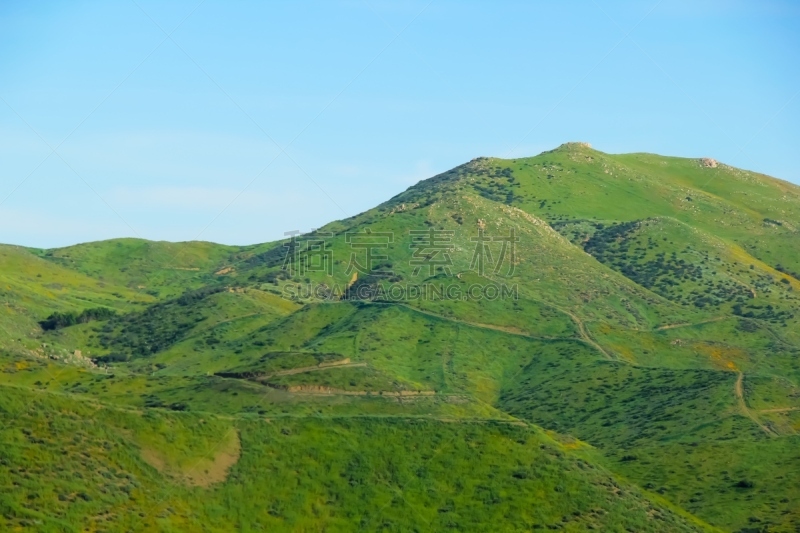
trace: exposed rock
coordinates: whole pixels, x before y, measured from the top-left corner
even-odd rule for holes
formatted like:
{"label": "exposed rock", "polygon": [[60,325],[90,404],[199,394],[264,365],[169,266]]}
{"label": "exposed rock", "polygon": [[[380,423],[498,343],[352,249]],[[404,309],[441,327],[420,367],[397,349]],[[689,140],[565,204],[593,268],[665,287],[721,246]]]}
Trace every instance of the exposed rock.
{"label": "exposed rock", "polygon": [[703,166],[707,168],[715,168],[719,165],[718,164],[716,160],[711,158],[701,158],[700,161],[702,165]]}
{"label": "exposed rock", "polygon": [[587,142],[568,142],[563,144],[560,146],[567,149],[574,148],[592,148],[591,144]]}

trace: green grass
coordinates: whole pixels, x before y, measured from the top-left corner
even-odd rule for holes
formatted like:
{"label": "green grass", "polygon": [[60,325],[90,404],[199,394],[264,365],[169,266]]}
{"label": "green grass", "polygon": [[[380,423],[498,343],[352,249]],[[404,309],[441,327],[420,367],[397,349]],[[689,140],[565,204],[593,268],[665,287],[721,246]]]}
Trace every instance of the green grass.
{"label": "green grass", "polygon": [[68,269],[74,270],[101,281],[131,288],[162,298],[179,295],[188,289],[195,289],[207,284],[215,278],[216,273],[241,254],[247,254],[246,249],[205,242],[172,243],[166,242],[152,242],[139,239],[117,239],[96,243],[87,243],[59,249],[36,251],[43,259]]}
{"label": "green grass", "polygon": [[[661,505],[648,501],[640,490],[614,480],[606,471],[589,463],[580,448],[574,451],[535,429],[500,423],[415,421],[398,418],[278,418],[267,420],[214,421],[194,415],[150,411],[145,414],[114,410],[15,391],[5,391],[1,404],[6,422],[0,433],[5,444],[0,452],[0,480],[4,495],[0,520],[5,528],[23,527],[43,531],[120,530],[156,530],[259,531],[264,530],[395,531],[443,529],[495,531],[499,522],[509,529],[532,529],[556,525],[567,531],[583,531],[589,526],[608,531],[697,531],[703,528]],[[189,486],[173,473],[213,464],[217,435],[238,433],[244,454],[231,470],[228,483],[213,489]],[[145,459],[156,453],[175,466],[155,468]]]}
{"label": "green grass", "polygon": [[[798,519],[796,511],[788,502],[795,502],[800,495],[792,473],[799,457],[796,430],[772,423],[773,428],[782,433],[779,437],[767,435],[739,410],[734,390],[735,373],[722,371],[649,368],[614,362],[597,361],[584,347],[564,345],[539,356],[504,390],[500,404],[503,410],[545,427],[573,435],[598,447],[610,461],[609,467],[644,488],[655,491],[691,512],[724,529],[734,530],[750,523],[771,524],[775,531],[790,530]],[[783,382],[782,391],[770,394],[770,402],[763,401],[763,392],[756,397],[748,384],[747,397],[762,398],[751,402],[755,409],[787,401],[797,404]],[[742,479],[755,483],[754,489],[735,486]],[[760,379],[754,387],[764,389]]]}
{"label": "green grass", "polygon": [[316,388],[321,388],[324,392],[327,388],[336,391],[344,391],[358,393],[376,393],[380,394],[385,392],[394,393],[404,391],[413,391],[390,375],[367,367],[331,367],[324,370],[314,371],[290,375],[279,375],[265,380],[270,386],[303,388],[312,391]]}
{"label": "green grass", "polygon": [[[285,241],[245,247],[120,239],[53,250],[0,247],[0,529],[42,531],[310,531],[545,530],[588,531],[794,531],[799,527],[800,421],[800,188],[753,172],[648,154],[609,155],[575,143],[533,157],[513,160],[479,158],[417,185],[373,209],[319,229],[332,253],[332,271],[285,272]],[[351,251],[347,234],[369,230],[393,235],[376,276],[346,273]],[[451,231],[448,269],[415,270],[411,230]],[[490,236],[518,235],[514,261],[476,273],[472,260],[479,229]],[[39,324],[55,312],[100,319],[45,331]],[[410,290],[445,288],[427,299],[388,297],[398,285]],[[506,287],[504,298],[468,297],[474,286]],[[314,256],[300,239],[299,259],[310,265]],[[357,287],[384,292],[381,297],[359,296]],[[495,261],[501,252],[497,241],[489,243]]]}

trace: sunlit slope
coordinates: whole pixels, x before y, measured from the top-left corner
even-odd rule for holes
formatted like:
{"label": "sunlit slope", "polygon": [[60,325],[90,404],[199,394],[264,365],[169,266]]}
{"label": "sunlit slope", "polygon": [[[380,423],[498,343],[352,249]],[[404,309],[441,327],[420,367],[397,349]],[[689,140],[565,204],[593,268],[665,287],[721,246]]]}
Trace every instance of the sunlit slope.
{"label": "sunlit slope", "polygon": [[205,349],[214,350],[221,339],[231,335],[238,337],[244,335],[248,330],[258,328],[297,309],[298,305],[275,295],[254,289],[235,289],[215,286],[185,293],[180,297],[155,303],[144,309],[117,316],[108,321],[85,324],[57,330],[42,335],[42,340],[49,343],[89,351],[99,357],[103,364],[149,358],[154,354],[167,351],[180,344],[182,349],[169,352],[175,357],[199,354]]}
{"label": "sunlit slope", "polygon": [[[237,366],[226,370],[227,374],[249,377],[263,377],[267,384],[271,377],[279,377],[282,370],[343,361],[377,371],[388,379],[391,387],[384,389],[364,386],[361,379],[342,379],[343,368],[333,368],[324,372],[315,372],[315,384],[339,390],[362,390],[368,392],[403,391],[471,397],[490,404],[496,402],[501,386],[540,352],[558,344],[558,338],[543,339],[500,331],[460,321],[419,312],[405,306],[374,304],[324,304],[310,306],[243,339],[236,341],[231,347],[239,346],[241,352]],[[564,336],[562,344],[583,345],[571,336]],[[289,384],[304,376],[286,376],[281,381]]]}
{"label": "sunlit slope", "polygon": [[[702,321],[692,320],[688,317],[678,322],[660,327],[670,329],[694,323],[719,321],[731,317],[740,317],[738,341],[740,348],[749,349],[752,344],[741,336],[755,338],[760,329],[773,338],[775,346],[766,352],[773,356],[785,351],[786,345],[797,345],[800,326],[800,281],[752,256],[736,244],[668,217],[606,225],[585,220],[555,224],[557,228],[577,245],[606,265],[648,289],[685,308],[706,315]],[[638,332],[627,329],[616,336],[631,339],[642,337]],[[613,324],[605,323],[591,328],[606,333],[615,328]],[[712,333],[708,339],[728,342],[731,336],[726,334],[717,337]],[[764,352],[753,351],[751,358],[760,358]],[[790,364],[800,364],[793,356],[785,361]],[[681,351],[681,344],[673,344],[672,351]],[[626,358],[634,353],[626,350]]]}
{"label": "sunlit slope", "polygon": [[0,245],[0,347],[31,348],[30,340],[41,336],[41,329],[38,323],[55,311],[81,311],[88,308],[107,307],[122,313],[142,308],[154,300],[152,296],[79,273],[44,260],[28,249],[20,247]]}
{"label": "sunlit slope", "polygon": [[[512,261],[510,249],[500,262],[502,242],[492,241],[492,263],[487,262],[478,283],[517,285],[519,296],[585,319],[604,318],[625,325],[654,326],[669,322],[679,310],[678,306],[632,282],[624,276],[601,264],[556,231],[543,220],[516,208],[482,197],[459,181],[458,172],[470,173],[468,164],[464,169],[454,171],[454,179],[431,188],[426,182],[389,202],[356,217],[321,228],[317,233],[320,237],[324,234],[333,260],[332,277],[323,272],[308,272],[292,277],[282,274],[287,247],[281,246],[240,264],[233,279],[274,285],[288,295],[296,284],[298,295],[305,280],[325,283],[341,293],[355,279],[347,271],[354,250],[347,244],[348,235],[363,235],[368,228],[373,234],[391,235],[392,242],[380,253],[391,258],[373,266],[379,271],[366,279],[361,275],[357,282],[378,285],[388,281],[402,286],[438,283],[459,283],[456,274],[479,271],[475,253],[478,236],[501,238],[513,235],[517,240]],[[410,231],[452,231],[447,243],[453,247],[448,267],[439,266],[432,273],[427,266],[415,274]],[[313,255],[302,251],[300,258]]]}
{"label": "sunlit slope", "polygon": [[[144,313],[111,321],[104,327],[84,328],[85,348],[101,354],[104,347],[86,335],[93,330],[100,340],[111,338],[113,353],[121,356],[102,355],[98,360],[122,371],[146,371],[154,378],[190,378],[213,375],[228,379],[248,380],[254,383],[283,390],[293,387],[299,392],[326,392],[345,395],[376,395],[400,393],[452,401],[457,395],[459,403],[482,402],[486,405],[496,402],[501,386],[542,350],[551,350],[550,345],[587,345],[572,328],[564,330],[562,336],[539,337],[418,310],[401,305],[358,303],[312,304],[290,314],[291,310],[264,306],[255,316],[229,293],[219,293],[175,310],[181,312],[178,318],[170,318],[162,309],[157,320],[161,327],[149,326]],[[209,320],[201,317],[224,310],[242,313],[238,318]],[[540,320],[538,327],[556,331],[566,325],[560,316],[552,316],[555,328]],[[176,385],[164,381],[165,388]]]}
{"label": "sunlit slope", "polygon": [[[511,160],[484,159],[488,168],[509,168],[515,184],[511,186],[515,203],[550,217],[589,218],[626,221],[659,216],[671,216],[687,223],[718,229],[727,237],[738,234],[767,235],[774,234],[773,230],[794,231],[800,221],[800,187],[774,178],[721,164],[710,168],[702,160],[661,156],[652,154],[606,154],[578,143],[569,143],[534,157]],[[474,185],[479,187],[488,184],[485,179],[475,179]],[[509,184],[501,180],[493,188],[508,188]],[[769,220],[787,225],[774,224],[770,227]]]}
{"label": "sunlit slope", "polygon": [[121,285],[162,298],[178,295],[187,289],[200,287],[213,281],[215,272],[220,271],[221,265],[235,259],[238,253],[246,253],[247,248],[222,245],[200,241],[176,243],[147,241],[140,239],[115,239],[44,251],[39,254],[46,260],[103,281]]}
{"label": "sunlit slope", "polygon": [[458,529],[474,531],[496,531],[499,523],[508,529],[556,528],[567,531],[709,531],[697,520],[674,513],[652,496],[649,500],[640,489],[618,481],[594,464],[580,443],[561,443],[535,428],[499,423],[462,423],[392,419],[264,419],[216,420],[200,415],[152,411],[147,414],[93,405],[64,397],[6,389],[0,397],[0,411],[8,422],[0,428],[4,445],[0,450],[0,525],[5,529],[53,532],[101,529],[105,531],[201,530],[212,531],[271,531],[380,529],[393,531]]}
{"label": "sunlit slope", "polygon": [[650,154],[609,155],[578,143],[569,143],[534,157],[513,160],[485,159],[486,175],[472,178],[472,185],[486,195],[511,204],[551,222],[581,219],[626,222],[657,217],[669,217],[737,244],[750,254],[773,267],[780,265],[789,271],[800,272],[800,187],[765,175],[703,160],[667,157]]}
{"label": "sunlit slope", "polygon": [[[641,154],[610,155],[570,143],[532,158],[509,160],[479,158],[420,183],[375,208],[291,241],[236,248],[204,243],[160,243],[123,239],[47,251],[0,247],[2,294],[9,304],[0,310],[0,404],[7,414],[0,482],[13,487],[0,502],[5,525],[53,531],[79,516],[100,516],[107,529],[214,529],[339,530],[360,520],[362,529],[520,529],[678,531],[686,524],[663,509],[665,502],[727,531],[792,531],[800,519],[795,511],[800,405],[800,323],[797,247],[798,187],[712,162]],[[44,331],[37,323],[56,311],[79,313],[99,306],[117,311],[87,323],[69,323]],[[351,243],[364,234],[385,239],[370,272],[348,269],[352,261],[365,263],[365,250]],[[419,235],[444,239],[447,258],[413,244]],[[595,484],[600,464],[640,487],[641,494],[610,478]],[[330,273],[314,266],[322,240],[330,253]],[[549,478],[570,480],[577,472],[584,480],[551,486]],[[501,250],[508,237],[518,239],[513,249]],[[254,491],[266,496],[254,503],[245,496]],[[408,292],[423,289],[427,296],[418,300]],[[614,499],[632,512],[622,516]],[[81,478],[99,481],[86,490]],[[562,455],[550,457],[552,441]],[[438,258],[431,269],[421,258]],[[481,298],[465,298],[474,287]],[[219,445],[222,455],[205,452]]]}
{"label": "sunlit slope", "polygon": [[[574,142],[532,158],[512,160],[481,158],[424,181],[377,208],[347,220],[331,223],[319,232],[329,232],[335,259],[334,275],[340,287],[350,280],[340,272],[346,268],[351,251],[344,243],[344,233],[362,231],[367,227],[376,232],[392,232],[396,242],[390,249],[393,270],[408,279],[409,231],[430,228],[455,231],[454,271],[468,270],[476,244],[472,240],[480,228],[488,236],[508,235],[509,227],[520,228],[520,279],[535,296],[553,302],[547,290],[569,298],[578,286],[585,288],[579,299],[590,300],[596,295],[605,296],[604,284],[615,285],[617,295],[631,290],[588,263],[586,258],[555,243],[548,224],[558,229],[579,223],[603,225],[607,234],[617,225],[646,223],[653,253],[671,254],[677,246],[716,247],[727,262],[748,268],[752,265],[763,278],[760,282],[796,284],[796,275],[800,270],[798,231],[800,219],[800,189],[789,183],[722,165],[711,168],[699,160],[672,158],[642,154],[610,156]],[[252,258],[242,268],[252,279],[275,282],[264,270],[280,268],[287,248],[279,245],[271,251]],[[745,281],[726,280],[741,286],[754,285],[753,279]],[[554,280],[553,268],[564,275]],[[620,307],[607,300],[604,307]],[[692,263],[694,258],[680,258]]]}
{"label": "sunlit slope", "polygon": [[[677,303],[703,308],[723,309],[730,312],[735,303],[745,304],[745,300],[766,299],[765,303],[777,305],[784,299],[789,306],[797,297],[794,292],[800,289],[800,281],[754,257],[735,243],[723,239],[713,234],[668,217],[658,217],[624,223],[608,224],[581,221],[557,223],[556,228],[592,256],[645,287]],[[781,316],[763,318],[781,323]]]}

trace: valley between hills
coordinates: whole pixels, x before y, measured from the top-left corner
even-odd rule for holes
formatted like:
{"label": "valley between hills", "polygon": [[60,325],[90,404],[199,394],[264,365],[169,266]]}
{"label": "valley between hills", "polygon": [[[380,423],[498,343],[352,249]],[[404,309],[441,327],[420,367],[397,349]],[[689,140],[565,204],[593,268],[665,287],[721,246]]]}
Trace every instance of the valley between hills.
{"label": "valley between hills", "polygon": [[800,186],[707,159],[602,153],[583,143],[569,143],[531,158],[479,158],[428,179],[366,212],[281,241],[247,246],[117,239],[50,250],[0,244],[0,529],[7,531],[671,531],[792,532],[800,530]]}

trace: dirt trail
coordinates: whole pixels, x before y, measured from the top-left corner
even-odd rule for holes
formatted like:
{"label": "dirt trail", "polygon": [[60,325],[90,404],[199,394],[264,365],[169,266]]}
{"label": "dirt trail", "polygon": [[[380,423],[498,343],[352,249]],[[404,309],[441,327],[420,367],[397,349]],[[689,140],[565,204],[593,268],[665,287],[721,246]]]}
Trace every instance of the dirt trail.
{"label": "dirt trail", "polygon": [[616,358],[611,355],[590,336],[582,320],[576,315],[565,309],[557,308],[561,311],[566,314],[571,318],[578,328],[579,333],[583,341],[593,347],[605,356],[605,358],[609,360],[615,360]]}
{"label": "dirt trail", "polygon": [[[368,413],[352,414],[336,414],[328,415],[316,413],[312,414],[300,413],[273,413],[262,418],[254,419],[269,422],[274,419],[303,419],[307,418],[333,420],[338,420],[343,418],[362,419],[432,420],[440,422],[466,424],[503,423],[527,427],[531,424],[506,414],[506,417],[468,417],[458,418],[420,414],[372,414]],[[5,383],[0,383],[0,387],[6,387],[23,390],[33,393],[39,393],[67,397],[74,401],[88,405],[94,408],[141,415],[148,411],[161,411],[175,415],[174,411],[161,408],[136,408],[99,402],[95,399],[76,394],[45,390]],[[193,410],[192,413],[217,419],[233,421],[245,420],[250,421],[254,420],[251,414],[239,415],[234,415],[211,411]],[[236,380],[243,384],[250,384],[259,390],[263,390],[262,386],[245,380]]]}
{"label": "dirt trail", "polygon": [[578,328],[579,338],[571,337],[545,336],[537,336],[525,333],[520,331],[515,328],[511,328],[467,321],[451,317],[444,316],[430,311],[424,310],[405,304],[400,304],[416,312],[444,320],[483,329],[487,329],[538,340],[578,340],[583,342],[594,348],[602,354],[608,361],[617,359],[610,354],[605,349],[592,339],[580,318],[569,311],[547,304],[570,317]]}
{"label": "dirt trail", "polygon": [[345,368],[366,367],[367,363],[365,362],[351,363],[349,358],[342,361],[338,361],[334,362],[305,367],[301,367],[280,371],[257,378],[257,382],[275,377],[292,375],[336,368]]}
{"label": "dirt trail", "polygon": [[669,324],[655,328],[655,331],[660,331],[686,327],[696,326],[704,324],[711,323],[723,320],[731,317],[725,316],[721,316],[705,320],[694,323],[689,322],[683,323]]}
{"label": "dirt trail", "polygon": [[749,418],[765,432],[769,436],[774,437],[778,436],[778,434],[762,423],[756,414],[750,410],[746,403],[743,386],[744,374],[741,372],[737,372],[738,376],[734,386],[734,392],[738,402],[739,407],[743,414]]}
{"label": "dirt trail", "polygon": [[538,340],[563,340],[574,339],[571,337],[543,336],[537,336],[529,334],[515,328],[481,323],[479,323],[442,315],[406,304],[398,304],[415,312],[451,322],[465,325],[482,329],[487,329]]}
{"label": "dirt trail", "polygon": [[432,390],[405,390],[399,391],[377,390],[347,390],[315,385],[297,385],[287,387],[283,389],[291,393],[304,395],[327,396],[374,396],[398,398],[408,398],[429,397],[438,396],[442,398],[447,398],[451,397],[460,398],[460,395],[447,395],[438,393]]}

